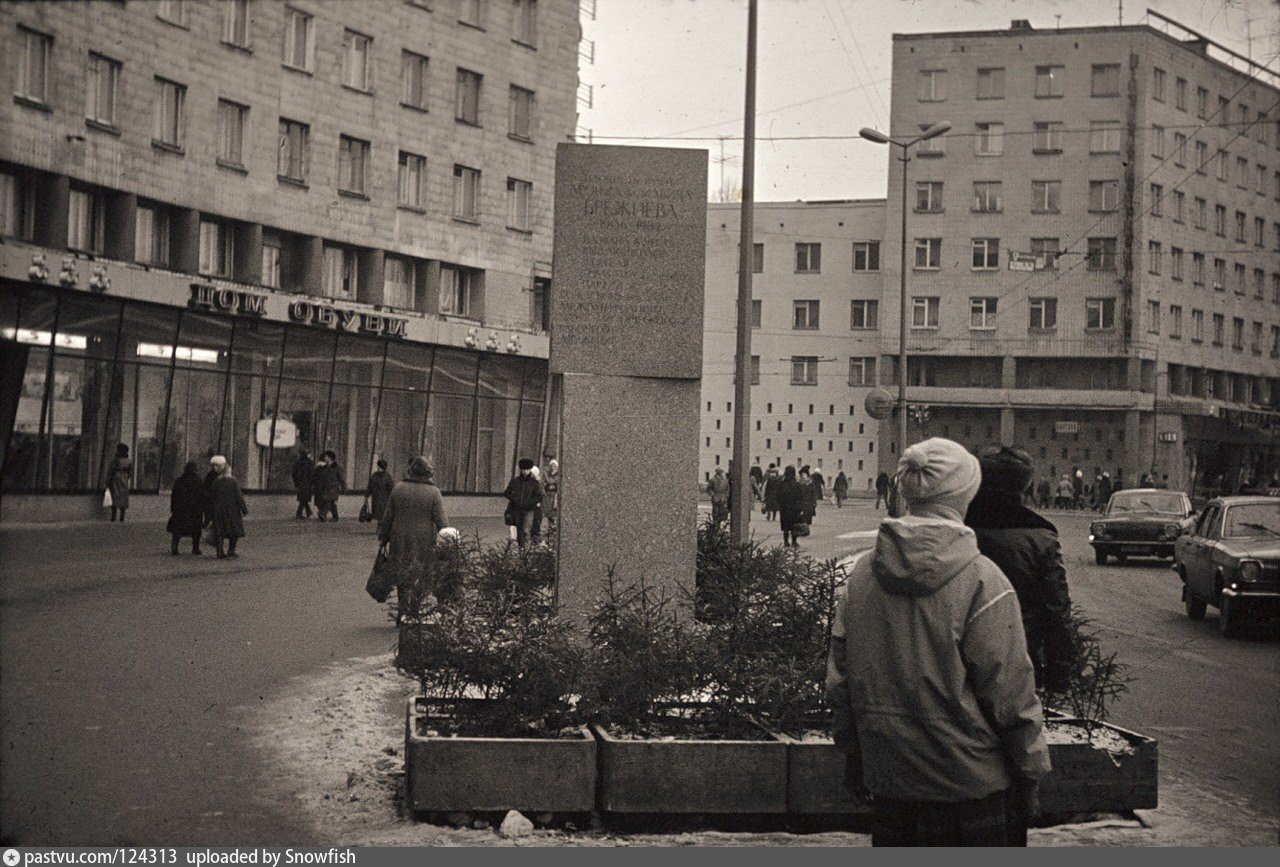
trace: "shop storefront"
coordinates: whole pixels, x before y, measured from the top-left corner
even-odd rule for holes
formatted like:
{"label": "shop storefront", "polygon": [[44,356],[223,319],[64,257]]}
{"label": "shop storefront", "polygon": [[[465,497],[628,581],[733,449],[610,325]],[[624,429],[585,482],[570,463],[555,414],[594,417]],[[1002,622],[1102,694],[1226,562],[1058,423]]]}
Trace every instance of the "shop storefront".
{"label": "shop storefront", "polygon": [[494,494],[503,490],[519,456],[540,454],[547,373],[546,359],[406,340],[401,323],[369,312],[343,322],[343,311],[299,301],[288,304],[289,321],[274,321],[255,308],[257,295],[235,300],[234,293],[203,297],[195,285],[187,307],[7,281],[0,285],[0,431],[5,447],[0,474],[2,494],[89,493],[101,490],[119,443],[128,446],[133,462],[132,488],[141,493],[165,493],[188,460],[203,463],[213,454],[226,455],[246,491],[287,492],[292,489],[291,470],[299,453],[334,451],[350,490],[362,490],[377,458],[385,458],[398,477],[415,454],[433,457],[438,482],[445,493]]}

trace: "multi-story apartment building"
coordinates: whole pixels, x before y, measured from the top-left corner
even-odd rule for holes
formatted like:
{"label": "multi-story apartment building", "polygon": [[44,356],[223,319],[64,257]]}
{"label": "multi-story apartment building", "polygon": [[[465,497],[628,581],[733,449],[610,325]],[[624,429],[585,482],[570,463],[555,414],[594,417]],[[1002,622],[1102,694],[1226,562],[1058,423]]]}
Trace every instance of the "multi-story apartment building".
{"label": "multi-story apartment building", "polygon": [[[867,415],[862,402],[876,381],[882,283],[881,239],[884,232],[884,200],[850,200],[821,202],[757,203],[754,214],[751,453],[753,464],[820,468],[828,484],[843,470],[853,490],[867,489],[876,475],[878,423]],[[738,204],[712,204],[708,206],[706,294],[702,392],[701,472],[704,482],[718,465],[727,468],[732,454],[735,346],[740,215]]]}
{"label": "multi-story apartment building", "polygon": [[[1188,489],[1264,478],[1280,469],[1280,93],[1280,76],[1152,14],[1167,32],[1146,25],[1038,30],[1019,20],[1007,31],[894,35],[891,134],[904,139],[941,120],[953,124],[950,134],[913,147],[906,207],[910,403],[929,407],[912,425],[911,438],[943,434],[975,448],[996,440],[1024,447],[1037,459],[1040,477],[1108,471],[1132,485],[1146,472]],[[902,203],[888,196],[885,291],[896,295]],[[897,302],[882,305],[882,383],[896,383]],[[884,424],[880,433],[882,465],[889,466],[899,450],[895,425]],[[899,191],[904,167],[896,150],[889,157],[889,191]]]}
{"label": "multi-story apartment building", "polygon": [[224,453],[247,490],[288,491],[291,466],[302,451],[335,451],[348,487],[360,489],[379,455],[399,474],[413,454],[430,453],[445,492],[500,492],[518,454],[540,451],[546,388],[545,301],[550,279],[554,147],[575,131],[579,27],[577,0],[227,0],[128,2],[0,3],[0,380],[4,514],[32,514],[47,493],[100,493],[118,444],[131,449],[131,486],[141,494],[163,492],[187,461]]}

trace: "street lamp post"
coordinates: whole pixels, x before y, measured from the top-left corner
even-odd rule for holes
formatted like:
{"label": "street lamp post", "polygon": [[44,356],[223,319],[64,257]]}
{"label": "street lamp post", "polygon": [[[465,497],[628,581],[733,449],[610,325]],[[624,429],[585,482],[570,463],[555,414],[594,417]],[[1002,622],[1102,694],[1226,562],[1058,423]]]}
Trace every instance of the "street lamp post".
{"label": "street lamp post", "polygon": [[906,240],[908,195],[907,176],[907,165],[910,161],[909,150],[915,144],[944,134],[951,129],[951,123],[944,121],[933,125],[914,138],[907,140],[898,140],[872,128],[862,128],[859,133],[861,137],[872,142],[894,146],[900,149],[901,154],[898,158],[902,165],[901,203],[900,284],[900,308],[898,370],[899,454],[907,447],[908,432],[907,427],[908,408],[907,401],[907,327]]}

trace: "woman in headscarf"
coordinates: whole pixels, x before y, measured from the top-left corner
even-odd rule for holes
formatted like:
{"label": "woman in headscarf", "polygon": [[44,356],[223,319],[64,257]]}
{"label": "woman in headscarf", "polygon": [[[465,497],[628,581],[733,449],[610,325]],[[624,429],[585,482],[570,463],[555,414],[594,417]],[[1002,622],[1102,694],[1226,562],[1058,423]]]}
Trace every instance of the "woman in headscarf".
{"label": "woman in headscarf", "polygon": [[[212,524],[217,557],[237,557],[236,546],[239,538],[245,535],[243,517],[248,511],[241,487],[233,475],[231,465],[225,462],[221,467],[220,475],[210,485],[209,496],[210,520]],[[224,541],[227,549],[224,554]]]}
{"label": "woman in headscarf", "polygon": [[392,489],[379,524],[378,536],[381,543],[388,546],[388,555],[393,562],[403,565],[425,558],[435,545],[438,533],[448,525],[445,515],[442,494],[433,481],[434,470],[426,456],[418,456],[411,461],[406,476]]}
{"label": "woman in headscarf", "polygon": [[115,522],[118,514],[120,522],[125,521],[125,512],[129,506],[130,486],[133,464],[129,456],[129,447],[122,442],[118,446],[116,455],[110,467],[107,486],[111,496],[111,521]]}
{"label": "woman in headscarf", "polygon": [[171,515],[166,528],[171,535],[171,555],[179,555],[179,543],[182,538],[190,537],[192,541],[192,554],[197,555],[201,554],[200,537],[203,525],[205,494],[203,481],[198,472],[198,464],[194,461],[190,461],[185,466],[184,472],[174,482],[171,494]]}

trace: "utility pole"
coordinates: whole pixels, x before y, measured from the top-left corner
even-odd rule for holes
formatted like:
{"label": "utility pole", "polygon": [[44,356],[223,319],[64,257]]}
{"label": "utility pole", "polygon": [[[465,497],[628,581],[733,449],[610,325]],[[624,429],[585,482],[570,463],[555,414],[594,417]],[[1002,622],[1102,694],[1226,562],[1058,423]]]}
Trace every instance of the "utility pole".
{"label": "utility pole", "polygon": [[749,0],[744,121],[742,191],[739,252],[733,450],[733,465],[731,475],[730,529],[732,541],[739,544],[748,541],[751,508],[751,489],[749,481],[750,427],[752,273],[754,261],[753,224],[757,24],[758,0]]}

